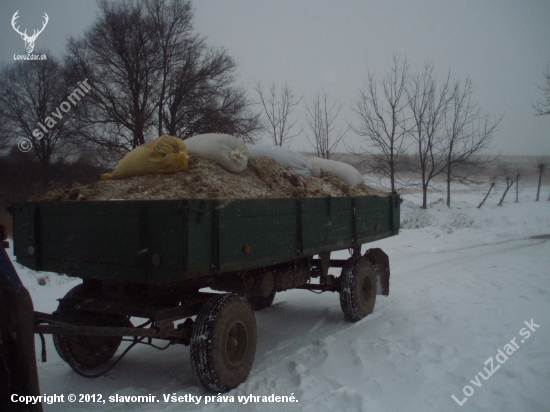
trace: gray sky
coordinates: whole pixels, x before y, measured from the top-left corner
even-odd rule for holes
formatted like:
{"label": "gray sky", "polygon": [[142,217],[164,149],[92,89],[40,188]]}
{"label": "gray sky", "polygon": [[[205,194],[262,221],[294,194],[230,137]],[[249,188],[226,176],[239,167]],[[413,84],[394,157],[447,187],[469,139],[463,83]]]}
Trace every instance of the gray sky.
{"label": "gray sky", "polygon": [[[469,74],[476,85],[475,98],[486,112],[494,115],[505,114],[505,118],[495,140],[495,150],[508,155],[550,155],[550,116],[535,116],[531,103],[542,99],[542,92],[536,87],[543,84],[542,72],[550,60],[550,0],[457,0],[453,1],[435,0],[338,1],[290,0],[265,1],[261,0],[195,0],[195,27],[200,34],[207,35],[210,46],[224,46],[238,62],[239,81],[247,88],[257,79],[265,83],[275,81],[281,86],[285,81],[309,102],[321,87],[348,105],[356,95],[370,69],[380,78],[388,66],[394,51],[406,53],[413,70],[419,70],[427,60],[433,60],[440,79],[450,70],[462,78]],[[12,29],[10,22],[15,11],[19,9],[19,24],[30,31],[41,26],[41,17],[45,11],[51,20],[36,41],[36,49],[50,49],[50,54],[60,56],[64,51],[66,37],[81,34],[95,20],[97,8],[94,0],[47,0],[27,1],[1,0],[0,17],[4,23],[0,25],[0,62],[13,62],[13,54],[25,54],[23,39]],[[297,150],[307,149],[307,141],[302,136],[290,145]],[[348,108],[342,112],[342,125],[345,118],[353,122],[356,118]],[[298,123],[306,128],[304,115],[300,110]],[[359,138],[349,131],[347,138],[351,143]]]}

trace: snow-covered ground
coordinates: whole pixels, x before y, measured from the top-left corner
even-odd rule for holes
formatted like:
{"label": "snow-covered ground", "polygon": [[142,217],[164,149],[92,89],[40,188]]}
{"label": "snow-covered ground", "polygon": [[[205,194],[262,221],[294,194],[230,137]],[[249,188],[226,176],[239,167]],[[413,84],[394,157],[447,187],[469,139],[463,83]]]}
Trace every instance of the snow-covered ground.
{"label": "snow-covered ground", "polygon": [[[183,410],[258,411],[453,411],[550,411],[550,240],[550,231],[550,202],[545,200],[548,192],[547,186],[540,202],[534,202],[535,190],[522,191],[519,203],[513,203],[512,192],[502,207],[495,206],[502,193],[493,193],[481,210],[476,207],[483,196],[482,192],[456,193],[450,210],[438,196],[430,197],[430,209],[421,211],[418,194],[406,194],[402,209],[402,229],[400,235],[374,243],[368,247],[380,247],[390,256],[391,272],[390,297],[378,297],[374,313],[356,324],[344,320],[337,293],[316,294],[297,290],[278,294],[272,307],[255,314],[260,332],[255,362],[247,382],[225,395],[234,397],[234,402],[211,402],[205,406],[205,396],[213,395],[201,388],[193,374],[189,358],[189,348],[180,345],[161,351],[146,347],[135,347],[107,377],[90,380],[78,376],[60,359],[48,337],[48,363],[38,363],[41,391],[47,394],[101,394],[107,403],[59,403],[44,406],[45,411],[179,411]],[[32,295],[36,310],[50,312],[58,306],[55,299],[62,296],[79,281],[53,274],[35,273],[16,264],[19,274]],[[259,395],[296,396],[298,403],[239,402],[238,396]],[[159,403],[109,403],[108,396],[123,395],[155,395]],[[162,394],[203,396],[199,404],[164,401]],[[46,276],[46,285],[40,286],[36,280]],[[345,258],[347,253],[339,252],[336,257]],[[37,359],[41,351],[37,338]]]}

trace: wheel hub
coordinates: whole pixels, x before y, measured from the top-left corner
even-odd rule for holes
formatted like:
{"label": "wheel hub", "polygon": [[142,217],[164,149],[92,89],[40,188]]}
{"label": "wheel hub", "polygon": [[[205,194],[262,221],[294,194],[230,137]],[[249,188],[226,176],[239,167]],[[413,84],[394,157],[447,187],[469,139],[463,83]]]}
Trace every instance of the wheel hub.
{"label": "wheel hub", "polygon": [[370,279],[368,277],[364,277],[362,280],[361,285],[361,300],[366,303],[367,302],[371,299],[372,288],[372,284]]}
{"label": "wheel hub", "polygon": [[236,319],[227,329],[225,351],[225,357],[227,364],[233,367],[239,366],[245,358],[248,346],[248,331],[244,323]]}

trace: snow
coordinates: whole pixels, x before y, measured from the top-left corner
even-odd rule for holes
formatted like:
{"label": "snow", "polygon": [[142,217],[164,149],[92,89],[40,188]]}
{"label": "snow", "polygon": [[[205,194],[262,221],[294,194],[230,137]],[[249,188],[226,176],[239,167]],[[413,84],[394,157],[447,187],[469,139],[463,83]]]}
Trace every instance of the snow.
{"label": "snow", "polygon": [[[345,322],[337,293],[316,294],[301,290],[278,293],[272,307],[257,313],[258,343],[254,366],[247,381],[225,396],[234,396],[234,402],[205,402],[205,397],[215,395],[201,388],[192,371],[188,347],[178,345],[161,352],[149,347],[135,347],[106,377],[90,380],[78,376],[60,359],[48,337],[48,363],[38,363],[41,392],[47,394],[101,394],[107,403],[59,403],[44,406],[44,411],[214,411],[413,411],[544,411],[550,404],[550,236],[539,236],[550,234],[550,201],[534,202],[534,189],[523,189],[519,203],[513,203],[511,193],[502,207],[496,206],[501,194],[493,193],[481,209],[476,208],[485,193],[468,191],[454,195],[451,210],[436,196],[430,197],[430,209],[422,211],[418,194],[406,194],[402,209],[401,235],[367,245],[381,248],[390,256],[391,276],[389,297],[379,296],[373,313],[358,323]],[[32,295],[36,311],[52,312],[57,307],[57,300],[80,281],[62,276],[32,272],[16,264],[20,277]],[[299,403],[239,403],[238,396],[295,396]],[[130,396],[155,395],[159,403],[109,403],[108,396]],[[519,347],[500,365],[496,356],[514,337]],[[164,401],[163,395],[202,396],[200,403]],[[531,319],[540,326],[526,339],[519,333]],[[485,380],[478,377],[492,366],[485,361],[493,357],[494,375]],[[46,285],[40,287],[36,278],[46,276]],[[335,258],[347,258],[347,251],[333,254]],[[37,336],[37,358],[40,359],[40,342]]]}

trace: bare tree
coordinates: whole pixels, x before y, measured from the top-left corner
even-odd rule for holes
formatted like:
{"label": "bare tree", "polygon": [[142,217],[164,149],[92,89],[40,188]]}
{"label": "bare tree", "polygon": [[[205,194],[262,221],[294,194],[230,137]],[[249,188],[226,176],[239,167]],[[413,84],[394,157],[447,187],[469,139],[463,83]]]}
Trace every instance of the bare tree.
{"label": "bare tree", "polygon": [[184,139],[200,133],[214,132],[225,133],[240,136],[246,141],[252,141],[255,133],[260,127],[258,114],[252,113],[251,102],[247,99],[244,88],[234,86],[236,63],[223,48],[215,49],[207,46],[205,38],[192,32],[192,11],[190,1],[176,0],[147,0],[145,4],[152,21],[154,37],[159,50],[162,67],[159,81],[158,110],[158,135],[166,133],[178,136]]}
{"label": "bare tree", "polygon": [[449,99],[449,87],[450,75],[444,80],[440,87],[437,86],[432,62],[425,65],[423,72],[415,74],[411,77],[411,85],[407,91],[413,126],[410,132],[416,154],[416,161],[411,165],[416,173],[420,174],[423,197],[422,208],[427,209],[427,193],[432,179],[444,172],[446,157],[442,155],[441,142],[444,117]]}
{"label": "bare tree", "polygon": [[45,60],[36,60],[21,62],[15,62],[8,66],[4,66],[0,71],[0,121],[4,133],[8,133],[12,141],[24,139],[42,166],[43,171],[42,175],[44,184],[48,183],[50,165],[67,155],[67,139],[68,133],[67,122],[68,116],[58,108],[67,96],[67,91],[63,76],[63,68],[56,58],[52,56]]}
{"label": "bare tree", "polygon": [[500,173],[499,174],[501,179],[505,182],[505,186],[506,186],[502,196],[498,204],[498,206],[502,206],[504,200],[507,193],[514,183],[515,173],[515,171],[506,165],[502,165],[498,168],[500,169]]}
{"label": "bare tree", "polygon": [[544,156],[540,156],[535,159],[535,166],[538,170],[539,177],[537,190],[536,201],[539,201],[539,197],[543,174],[547,167],[550,160],[548,157]]}
{"label": "bare tree", "polygon": [[550,114],[550,63],[546,66],[546,70],[543,74],[545,81],[546,85],[539,87],[543,92],[544,97],[546,101],[544,102],[538,102],[533,105],[535,109],[537,115],[546,115]]}
{"label": "bare tree", "polygon": [[81,39],[70,39],[68,47],[67,72],[73,83],[88,77],[94,86],[89,103],[78,107],[78,137],[120,154],[142,144],[148,139],[167,133],[184,139],[199,133],[216,132],[230,133],[250,139],[259,127],[258,114],[252,113],[251,104],[242,88],[235,86],[236,63],[225,50],[208,47],[204,38],[193,32],[192,22],[193,14],[189,0],[126,0],[116,1],[100,0],[100,17]]}
{"label": "bare tree", "polygon": [[191,51],[195,47],[199,36],[192,34],[192,20],[193,14],[190,1],[174,1],[168,2],[161,0],[146,0],[144,4],[151,19],[151,27],[152,37],[156,44],[160,59],[160,72],[158,95],[158,136],[162,135],[164,130],[163,124],[165,107],[164,103],[167,97],[167,92],[171,75],[177,66],[185,65],[185,59],[198,54]]}
{"label": "bare tree", "polygon": [[481,208],[485,202],[489,195],[491,191],[495,186],[496,183],[493,179],[490,184],[489,188],[485,196],[478,206],[477,208]]}
{"label": "bare tree", "polygon": [[303,96],[297,97],[295,92],[286,83],[280,91],[277,90],[277,85],[273,82],[268,86],[268,90],[265,91],[260,81],[256,81],[254,88],[259,98],[259,103],[262,107],[265,117],[263,130],[268,134],[270,138],[276,146],[285,146],[289,144],[290,140],[300,134],[302,130],[294,134],[291,131],[297,122],[297,118],[293,120],[291,117],[293,112],[302,100]]}
{"label": "bare tree", "polygon": [[451,86],[451,97],[445,113],[445,132],[443,142],[443,151],[446,161],[447,206],[450,207],[451,199],[451,181],[457,181],[464,183],[479,183],[479,179],[475,179],[475,174],[492,162],[494,158],[483,156],[483,151],[491,147],[492,140],[504,116],[491,118],[488,114],[484,114],[478,103],[471,100],[474,88],[471,78],[466,78],[463,83],[457,78]]}
{"label": "bare tree", "polygon": [[[4,105],[0,104],[0,157],[6,149],[13,144],[14,139],[10,132],[9,128],[7,125],[5,120],[7,115],[7,111]],[[0,82],[2,82],[2,77],[3,77],[2,73],[3,69],[0,69]],[[0,87],[4,88],[3,84],[0,83]],[[0,95],[2,92],[0,90]]]}
{"label": "bare tree", "polygon": [[81,111],[81,121],[88,121],[91,127],[89,131],[98,133],[85,136],[95,144],[102,144],[105,138],[103,129],[97,125],[104,125],[117,128],[120,133],[111,145],[116,146],[122,145],[121,149],[131,149],[145,143],[147,133],[155,122],[154,116],[158,102],[155,98],[158,91],[157,84],[162,66],[158,54],[158,47],[150,33],[151,21],[146,18],[146,11],[143,4],[135,1],[124,0],[117,3],[99,0],[99,18],[80,40],[69,39],[67,64],[69,73],[75,83],[87,77],[94,86],[88,96],[90,103],[87,112]]}
{"label": "bare tree", "polygon": [[350,148],[348,150],[361,157],[363,161],[368,163],[373,171],[383,177],[389,178],[392,193],[396,191],[396,163],[404,153],[406,148],[404,144],[408,131],[406,108],[408,104],[406,92],[408,77],[409,64],[406,58],[394,53],[392,62],[383,79],[378,82],[373,73],[369,72],[368,77],[360,91],[356,100],[352,106],[352,110],[358,115],[358,125],[349,125],[353,131],[364,139],[358,150]]}
{"label": "bare tree", "polygon": [[322,95],[319,92],[310,105],[306,104],[306,118],[311,134],[311,138],[306,132],[306,137],[310,143],[316,150],[318,157],[329,159],[330,155],[334,153],[339,144],[343,139],[348,129],[340,129],[335,132],[337,118],[343,106],[340,101],[329,102],[329,94],[323,88]]}

